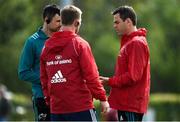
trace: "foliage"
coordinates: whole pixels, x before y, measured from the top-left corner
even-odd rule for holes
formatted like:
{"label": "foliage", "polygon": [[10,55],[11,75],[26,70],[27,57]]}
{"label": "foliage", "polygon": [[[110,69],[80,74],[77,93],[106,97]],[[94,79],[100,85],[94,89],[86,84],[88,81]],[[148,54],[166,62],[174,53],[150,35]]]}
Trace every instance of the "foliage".
{"label": "foliage", "polygon": [[[120,45],[119,40],[116,34],[113,29],[113,17],[111,13],[115,8],[121,5],[129,5],[133,6],[137,13],[138,17],[138,27],[145,27],[148,31],[147,37],[150,49],[151,61],[151,79],[152,83],[151,88],[151,92],[171,92],[180,93],[179,85],[180,87],[180,54],[179,56],[180,48],[179,40],[180,16],[180,0],[115,0],[100,0],[93,2],[90,0],[74,0],[74,4],[82,9],[83,13],[82,25],[80,31],[80,35],[87,40],[90,44],[96,60],[99,69],[100,75],[107,76],[113,76],[116,59]],[[29,0],[0,0],[0,28],[0,60],[0,82],[4,84],[12,91],[18,93],[22,93],[30,96],[31,93],[30,84],[19,80],[17,74],[17,69],[20,56],[22,48],[27,37],[37,30],[38,27],[42,25],[42,12],[43,8],[46,4],[50,4],[55,3],[59,4],[61,2],[58,0],[45,0],[41,1]]]}
{"label": "foliage", "polygon": [[[80,31],[80,35],[90,43],[99,69],[100,75],[107,76],[113,76],[116,59],[120,45],[119,40],[113,29],[113,17],[111,13],[114,9],[121,5],[129,5],[133,6],[137,13],[138,17],[138,27],[145,27],[148,31],[147,37],[150,49],[151,59],[151,79],[152,83],[151,88],[151,92],[172,92],[179,93],[180,79],[180,57],[179,53],[180,49],[179,39],[180,17],[180,0],[115,0],[99,0],[94,2],[91,0],[73,0],[74,4],[82,9],[83,13],[82,25]],[[57,3],[57,4],[61,3],[60,0],[45,0],[41,1],[29,0],[0,0],[1,7],[0,8],[0,47],[0,82],[6,85],[8,89],[16,93],[22,93],[28,95],[28,99],[31,93],[30,84],[19,80],[17,74],[17,68],[22,48],[27,37],[37,30],[38,27],[42,25],[42,13],[43,7],[47,4]],[[179,102],[175,102],[177,97],[165,96],[159,97],[162,96],[151,95],[151,105],[158,109],[157,114],[159,118],[156,120],[179,120],[179,118],[173,116],[180,112],[174,108],[179,108]],[[14,106],[19,104],[28,108],[33,106],[30,105],[24,105],[25,101],[19,102],[20,99],[24,100],[22,96],[13,101]],[[18,118],[14,120],[27,117],[16,114],[13,114],[13,117]],[[166,113],[170,119],[163,119]],[[169,109],[171,114],[167,113],[166,108]],[[173,100],[175,101],[163,102],[160,101],[167,101],[169,100]]]}
{"label": "foliage", "polygon": [[[180,69],[179,64],[180,66],[180,58],[178,54],[179,50],[180,50],[179,43],[179,31],[176,29],[180,27],[180,15],[179,13],[180,9],[178,5],[180,1],[176,0],[163,1],[159,0],[155,0],[153,1],[146,1],[143,3],[137,4],[137,10],[141,13],[139,17],[140,21],[140,26],[146,27],[148,30],[148,39],[150,48],[151,56],[151,61],[152,91],[170,92],[174,91],[175,92],[180,92],[179,88],[180,84],[180,79],[179,75]],[[146,4],[148,6],[143,6]]]}
{"label": "foliage", "polygon": [[179,121],[180,119],[179,112],[180,114],[180,94],[172,94],[168,93],[168,94],[157,93],[152,95],[151,96],[150,103],[150,107],[152,107],[155,111],[156,120],[159,121]]}
{"label": "foliage", "polygon": [[20,45],[19,42],[25,34],[25,33],[19,31],[21,31],[25,28],[28,23],[28,18],[27,14],[25,14],[22,12],[28,13],[30,9],[28,6],[29,2],[30,1],[25,1],[19,0],[15,1],[5,0],[1,0],[1,6],[0,10],[1,14],[0,23],[1,28],[0,29],[0,34],[1,38],[0,45],[0,57],[1,55],[0,65],[1,69],[0,70],[0,82],[4,83],[10,90],[15,91],[21,91],[22,88],[20,87],[26,87],[28,86],[24,84],[20,85],[15,81],[18,81],[17,74],[17,67],[20,48],[17,48],[18,45]]}
{"label": "foliage", "polygon": [[33,121],[34,119],[33,109],[32,104],[30,97],[28,97],[22,94],[13,94],[12,97],[11,102],[12,106],[12,110],[8,118],[9,121]]}

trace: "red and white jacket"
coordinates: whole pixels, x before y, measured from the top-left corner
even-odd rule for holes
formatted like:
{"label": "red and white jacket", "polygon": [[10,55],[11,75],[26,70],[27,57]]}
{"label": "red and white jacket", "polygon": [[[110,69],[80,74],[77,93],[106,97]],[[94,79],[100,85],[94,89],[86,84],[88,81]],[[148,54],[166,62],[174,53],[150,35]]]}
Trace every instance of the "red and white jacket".
{"label": "red and white jacket", "polygon": [[144,29],[140,29],[128,35],[123,35],[121,42],[121,46],[116,65],[115,75],[109,79],[109,85],[111,86],[111,90],[109,98],[110,107],[114,108],[115,109],[123,111],[127,111],[141,113],[145,113],[147,110],[149,97],[150,89],[150,58],[148,45],[146,39],[146,30]]}
{"label": "red and white jacket", "polygon": [[51,38],[46,41],[45,46],[43,50],[41,55],[40,66],[40,76],[43,92],[46,98],[46,102],[50,107],[50,111],[55,114],[68,113],[77,112],[94,108],[93,103],[93,98],[99,99],[101,101],[106,101],[106,94],[104,89],[99,80],[99,75],[97,67],[90,47],[88,43],[83,39],[79,36],[72,32],[68,31],[63,31],[59,32],[56,32]]}

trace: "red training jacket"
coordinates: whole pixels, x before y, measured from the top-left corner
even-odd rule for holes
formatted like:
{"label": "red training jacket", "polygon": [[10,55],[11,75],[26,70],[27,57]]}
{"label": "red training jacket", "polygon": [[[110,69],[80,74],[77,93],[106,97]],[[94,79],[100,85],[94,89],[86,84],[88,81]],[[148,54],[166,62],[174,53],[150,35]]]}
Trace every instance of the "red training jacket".
{"label": "red training jacket", "polygon": [[103,87],[99,81],[99,75],[97,67],[90,47],[88,43],[83,39],[79,36],[72,32],[68,31],[63,31],[61,32],[56,32],[51,38],[46,41],[45,46],[43,50],[41,55],[40,66],[40,75],[43,92],[46,98],[46,104],[50,105],[50,109],[51,113],[55,114],[68,113],[77,112],[87,110],[93,108],[93,97],[102,101],[106,101],[106,95],[105,91]]}
{"label": "red training jacket", "polygon": [[120,52],[117,60],[115,74],[114,76],[110,78],[108,84],[112,87],[109,98],[110,107],[114,108],[118,110],[125,111],[141,113],[145,113],[147,110],[149,96],[150,88],[150,61],[149,50],[148,45],[146,39],[146,30],[144,29],[140,29],[128,35],[124,35],[122,36]]}

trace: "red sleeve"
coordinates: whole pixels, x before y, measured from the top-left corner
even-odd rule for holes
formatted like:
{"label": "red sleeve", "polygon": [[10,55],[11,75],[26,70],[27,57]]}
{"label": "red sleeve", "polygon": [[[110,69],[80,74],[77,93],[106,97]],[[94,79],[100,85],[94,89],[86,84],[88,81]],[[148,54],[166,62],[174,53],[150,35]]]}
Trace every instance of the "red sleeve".
{"label": "red sleeve", "polygon": [[[115,76],[109,79],[109,85],[113,87],[122,87],[124,85],[132,85],[136,83],[141,80],[144,70],[145,67],[147,63],[147,49],[145,45],[141,42],[140,42],[134,41],[136,42],[133,42],[127,46],[127,50],[128,60],[128,72],[126,72],[120,76]],[[121,68],[120,66],[119,68]]]}
{"label": "red sleeve", "polygon": [[102,85],[99,80],[99,74],[94,58],[90,47],[88,43],[87,42],[83,42],[79,45],[78,49],[80,61],[80,65],[82,72],[83,78],[85,79],[87,86],[89,89],[93,97],[94,98],[99,99],[101,101],[106,101],[106,93]]}
{"label": "red sleeve", "polygon": [[49,102],[51,101],[49,101],[48,86],[48,76],[47,75],[45,65],[46,67],[46,63],[44,59],[44,55],[45,49],[43,49],[40,59],[40,78],[42,87],[43,93],[45,97],[46,104],[49,105],[50,103]]}

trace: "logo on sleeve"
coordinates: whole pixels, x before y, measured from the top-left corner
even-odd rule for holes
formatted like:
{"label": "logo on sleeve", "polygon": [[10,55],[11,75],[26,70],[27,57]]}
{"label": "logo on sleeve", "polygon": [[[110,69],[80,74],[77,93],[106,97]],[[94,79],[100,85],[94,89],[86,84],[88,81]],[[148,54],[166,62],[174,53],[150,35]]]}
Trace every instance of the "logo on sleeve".
{"label": "logo on sleeve", "polygon": [[64,78],[60,70],[58,70],[57,73],[55,73],[51,80],[51,83],[59,83],[66,82],[66,78]]}

